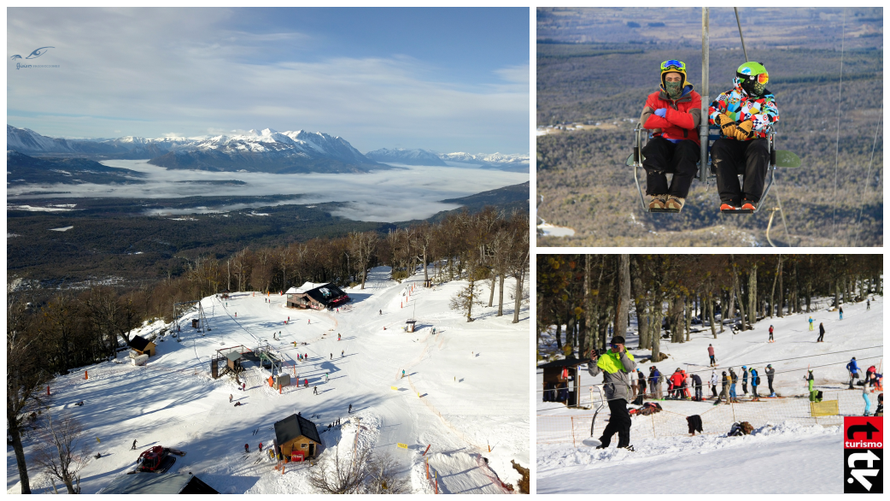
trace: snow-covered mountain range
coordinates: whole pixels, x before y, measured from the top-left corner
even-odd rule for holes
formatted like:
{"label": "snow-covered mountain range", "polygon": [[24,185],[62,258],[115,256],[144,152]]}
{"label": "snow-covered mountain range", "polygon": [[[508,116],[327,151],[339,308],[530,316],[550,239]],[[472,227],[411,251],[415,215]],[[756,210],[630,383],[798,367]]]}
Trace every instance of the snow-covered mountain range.
{"label": "snow-covered mountain range", "polygon": [[225,171],[240,170],[283,173],[304,172],[364,172],[388,167],[364,156],[344,139],[319,132],[296,131],[280,132],[271,129],[255,130],[237,134],[192,138],[140,138],[131,136],[113,139],[60,139],[43,136],[33,131],[7,125],[7,148],[31,155],[76,155],[99,159],[119,158],[128,159],[150,159],[150,163],[168,168]]}
{"label": "snow-covered mountain range", "polygon": [[363,155],[346,140],[320,132],[294,131],[280,132],[270,129],[204,137],[145,138],[129,136],[111,139],[68,139],[47,137],[28,129],[7,125],[7,149],[33,156],[83,156],[93,160],[112,159],[149,159],[152,164],[173,169],[228,171],[244,170],[249,171],[286,173],[303,172],[363,172],[390,167],[385,163],[398,163],[412,165],[446,166],[449,161],[497,168],[528,169],[529,155],[451,153],[439,154],[424,149],[378,149]]}

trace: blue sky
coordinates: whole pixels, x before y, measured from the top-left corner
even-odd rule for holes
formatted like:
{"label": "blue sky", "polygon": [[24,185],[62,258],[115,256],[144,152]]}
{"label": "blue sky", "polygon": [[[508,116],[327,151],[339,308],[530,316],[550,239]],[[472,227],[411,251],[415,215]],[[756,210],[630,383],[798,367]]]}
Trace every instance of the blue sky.
{"label": "blue sky", "polygon": [[[53,137],[195,136],[261,128],[319,131],[343,137],[362,152],[385,147],[425,148],[441,152],[529,153],[529,10],[525,8],[457,9],[394,8],[118,9],[7,8],[7,123]],[[34,60],[9,60],[15,53],[24,56],[43,46],[53,47]],[[16,63],[57,67],[16,69]]]}

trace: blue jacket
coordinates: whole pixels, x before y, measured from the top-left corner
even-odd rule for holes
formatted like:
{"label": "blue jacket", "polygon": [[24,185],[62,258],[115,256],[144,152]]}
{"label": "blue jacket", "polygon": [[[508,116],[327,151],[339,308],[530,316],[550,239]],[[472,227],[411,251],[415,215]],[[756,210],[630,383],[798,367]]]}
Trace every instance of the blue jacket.
{"label": "blue jacket", "polygon": [[846,369],[851,373],[858,373],[860,370],[855,359],[851,359],[851,361],[847,364]]}
{"label": "blue jacket", "polygon": [[649,382],[652,384],[658,384],[659,379],[661,375],[661,373],[656,369],[649,378]]}
{"label": "blue jacket", "polygon": [[758,377],[756,369],[751,369],[751,379],[753,387],[758,385],[757,382]]}

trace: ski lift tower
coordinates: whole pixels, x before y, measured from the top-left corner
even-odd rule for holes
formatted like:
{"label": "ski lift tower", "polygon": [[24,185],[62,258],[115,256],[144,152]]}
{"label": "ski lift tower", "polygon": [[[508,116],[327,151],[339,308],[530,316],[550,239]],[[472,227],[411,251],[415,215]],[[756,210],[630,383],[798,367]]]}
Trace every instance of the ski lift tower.
{"label": "ski lift tower", "polygon": [[176,332],[180,332],[180,326],[179,324],[181,315],[193,307],[197,302],[197,306],[199,322],[198,328],[203,336],[212,330],[209,325],[203,309],[201,300],[195,301],[175,302],[173,305],[173,314],[176,327]]}

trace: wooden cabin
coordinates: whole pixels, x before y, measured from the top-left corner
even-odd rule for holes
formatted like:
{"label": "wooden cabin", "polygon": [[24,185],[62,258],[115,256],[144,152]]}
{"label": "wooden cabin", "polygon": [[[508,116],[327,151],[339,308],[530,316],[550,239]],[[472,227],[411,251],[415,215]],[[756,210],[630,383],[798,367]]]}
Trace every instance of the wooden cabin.
{"label": "wooden cabin", "polygon": [[580,375],[579,366],[589,361],[570,358],[559,360],[537,366],[543,369],[543,401],[562,402],[569,407],[578,407],[580,386]]}
{"label": "wooden cabin", "polygon": [[320,310],[333,308],[341,306],[345,304],[351,300],[348,295],[335,285],[331,283],[315,283],[307,282],[297,288],[291,288],[286,292],[287,300],[287,306],[295,308]]}
{"label": "wooden cabin", "polygon": [[138,335],[130,340],[130,348],[134,351],[139,355],[143,355],[144,354],[150,357],[156,355],[156,345],[152,342]]}
{"label": "wooden cabin", "polygon": [[302,461],[318,456],[321,440],[316,425],[307,419],[297,414],[293,414],[274,424],[276,442],[283,459],[287,461]]}

